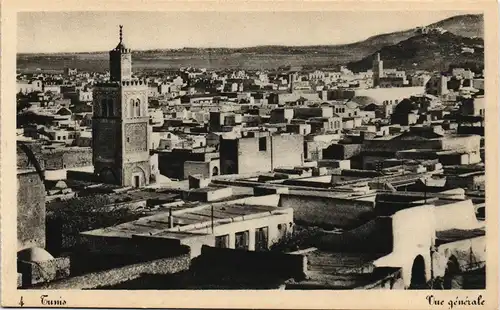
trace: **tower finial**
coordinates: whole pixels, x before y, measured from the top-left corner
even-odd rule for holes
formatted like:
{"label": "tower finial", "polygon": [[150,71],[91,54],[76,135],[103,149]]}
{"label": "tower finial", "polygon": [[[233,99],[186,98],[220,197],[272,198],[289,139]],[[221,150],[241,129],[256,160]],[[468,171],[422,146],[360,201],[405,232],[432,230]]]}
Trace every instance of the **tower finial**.
{"label": "tower finial", "polygon": [[119,35],[120,43],[122,43],[123,37],[123,25],[119,25],[120,31],[119,30]]}

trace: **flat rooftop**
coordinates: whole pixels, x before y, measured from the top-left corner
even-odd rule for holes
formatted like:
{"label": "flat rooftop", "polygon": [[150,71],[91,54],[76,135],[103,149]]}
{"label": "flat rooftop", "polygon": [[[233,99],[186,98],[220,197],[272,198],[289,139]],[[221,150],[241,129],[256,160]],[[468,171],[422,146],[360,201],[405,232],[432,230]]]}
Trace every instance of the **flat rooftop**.
{"label": "flat rooftop", "polygon": [[440,231],[436,232],[436,239],[435,244],[437,246],[458,241],[470,239],[478,237],[485,236],[485,230],[480,228],[479,229],[465,230],[457,229],[453,229],[444,231]]}
{"label": "flat rooftop", "polygon": [[187,228],[182,232],[188,232],[191,230],[203,229],[212,225],[212,217],[214,226],[218,226],[232,222],[243,221],[256,218],[260,218],[276,214],[280,214],[290,211],[286,209],[279,209],[275,207],[259,205],[222,204],[218,205],[202,205],[190,208],[182,207],[177,210],[172,210],[172,215],[174,224],[174,228],[169,228],[169,220],[170,212],[164,212],[154,215],[141,218],[135,221],[125,223],[114,226],[88,231],[81,234],[88,235],[131,238],[134,235],[142,234],[157,235],[169,231],[180,232],[185,226],[196,224],[197,227]]}

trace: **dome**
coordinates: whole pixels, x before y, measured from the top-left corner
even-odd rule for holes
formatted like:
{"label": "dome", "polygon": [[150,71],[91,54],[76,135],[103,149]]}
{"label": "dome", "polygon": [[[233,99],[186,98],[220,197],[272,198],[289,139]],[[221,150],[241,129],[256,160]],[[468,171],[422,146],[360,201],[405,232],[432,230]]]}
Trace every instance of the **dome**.
{"label": "dome", "polygon": [[377,100],[371,97],[367,96],[356,96],[352,98],[350,102],[353,102],[362,107],[372,104],[381,105],[381,103]]}
{"label": "dome", "polygon": [[32,247],[34,248],[30,248],[22,250],[18,252],[17,257],[20,260],[34,262],[43,262],[48,261],[54,259],[54,257],[44,249],[37,247]]}
{"label": "dome", "polygon": [[72,114],[71,110],[70,110],[67,108],[63,107],[59,109],[56,113],[56,114],[61,115],[70,115]]}
{"label": "dome", "polygon": [[355,109],[359,106],[358,105],[357,103],[353,101],[350,101],[346,103],[346,106],[350,109]]}
{"label": "dome", "polygon": [[60,180],[56,183],[55,188],[62,189],[64,189],[68,187],[66,183],[64,181]]}

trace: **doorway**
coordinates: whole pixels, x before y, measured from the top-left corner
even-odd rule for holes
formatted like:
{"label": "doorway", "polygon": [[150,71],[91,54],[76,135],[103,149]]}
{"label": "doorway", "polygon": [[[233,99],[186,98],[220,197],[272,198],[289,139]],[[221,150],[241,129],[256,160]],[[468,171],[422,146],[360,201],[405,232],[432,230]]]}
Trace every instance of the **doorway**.
{"label": "doorway", "polygon": [[410,289],[423,289],[427,288],[426,285],[426,280],[425,261],[422,255],[418,255],[414,260],[412,268]]}
{"label": "doorway", "polygon": [[136,175],[134,177],[134,181],[133,186],[137,188],[140,187],[140,176]]}

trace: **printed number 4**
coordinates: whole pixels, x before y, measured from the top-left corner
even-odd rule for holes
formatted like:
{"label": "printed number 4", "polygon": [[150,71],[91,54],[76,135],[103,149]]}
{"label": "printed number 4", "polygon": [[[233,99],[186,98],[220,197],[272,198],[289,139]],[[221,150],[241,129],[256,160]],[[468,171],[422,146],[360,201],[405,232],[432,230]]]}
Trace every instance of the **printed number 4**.
{"label": "printed number 4", "polygon": [[22,308],[24,306],[23,297],[21,296],[19,304]]}

